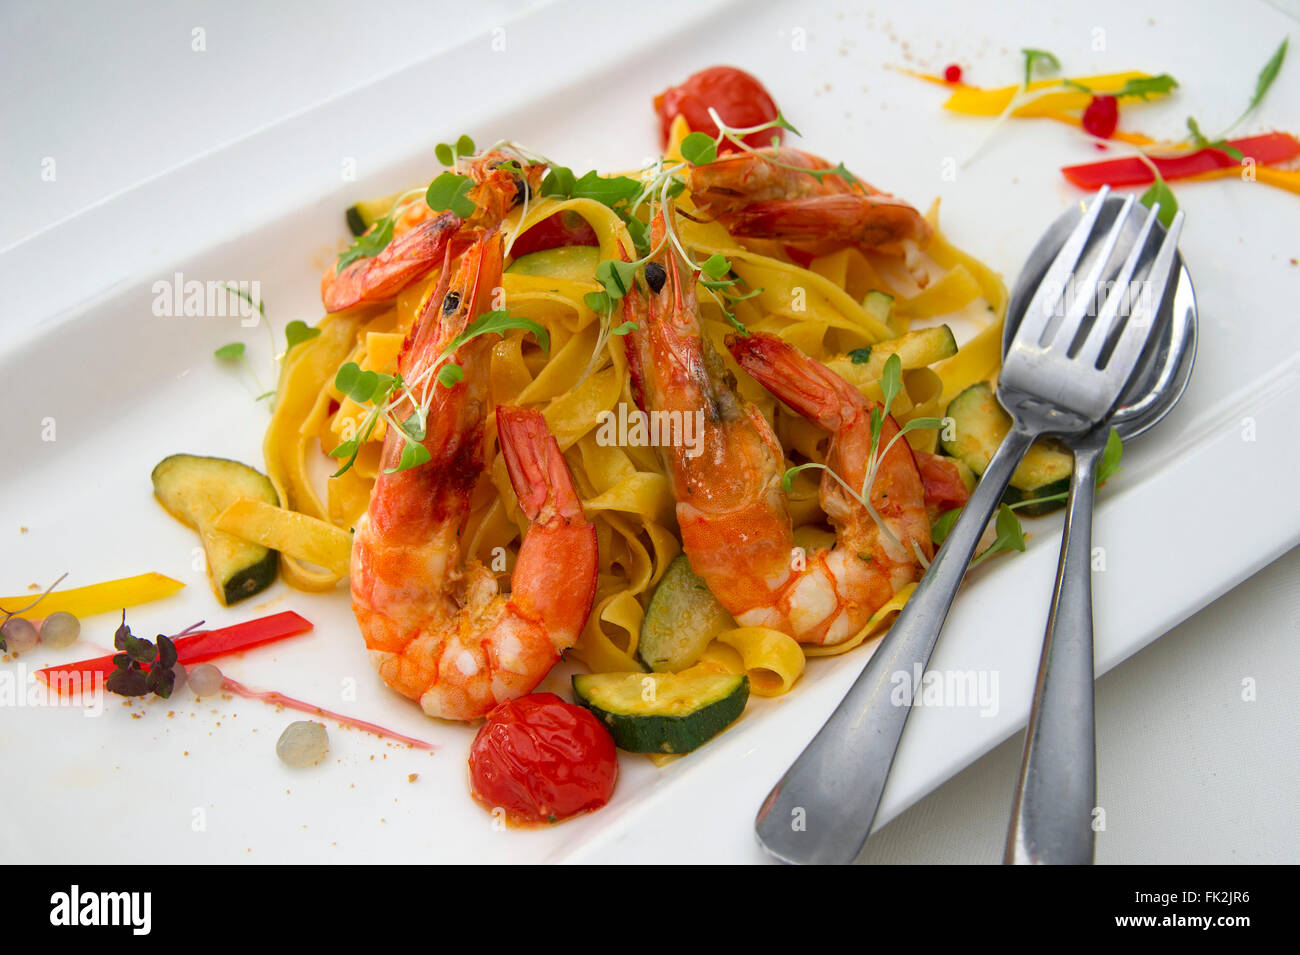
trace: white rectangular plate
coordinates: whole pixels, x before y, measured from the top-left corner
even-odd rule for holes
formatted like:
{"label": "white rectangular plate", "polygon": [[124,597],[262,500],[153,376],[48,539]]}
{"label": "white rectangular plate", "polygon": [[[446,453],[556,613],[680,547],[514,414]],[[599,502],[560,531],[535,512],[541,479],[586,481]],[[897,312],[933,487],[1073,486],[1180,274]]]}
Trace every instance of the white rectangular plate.
{"label": "white rectangular plate", "polygon": [[[331,726],[331,756],[312,771],[290,771],[276,760],[272,745],[293,714],[244,700],[111,703],[97,719],[70,707],[7,706],[0,714],[0,761],[8,767],[0,855],[6,861],[759,861],[751,821],[761,799],[839,701],[867,654],[813,661],[797,690],[778,701],[757,701],[739,724],[698,753],[660,770],[627,756],[613,804],[601,812],[544,831],[502,831],[467,797],[465,755],[474,729],[432,722],[377,681],[366,660],[344,593],[315,598],[277,586],[255,605],[219,610],[191,557],[194,535],[166,517],[151,497],[148,472],[163,455],[181,450],[258,462],[266,415],[246,377],[212,360],[214,347],[241,338],[265,381],[271,361],[263,329],[240,329],[237,319],[155,318],[152,283],[172,278],[258,280],[273,323],[318,319],[318,278],[343,236],[341,211],[356,198],[388,193],[431,176],[433,144],[461,133],[522,141],[577,168],[631,168],[657,148],[650,96],[708,64],[735,63],[761,77],[809,146],[923,208],[939,194],[947,234],[1012,278],[1037,235],[1077,194],[1056,167],[1098,155],[1073,131],[1046,121],[1009,123],[974,163],[945,178],[988,126],[941,113],[942,91],[887,68],[962,63],[981,86],[1015,82],[1021,45],[1052,49],[1073,75],[1134,68],[1170,72],[1184,82],[1176,102],[1123,111],[1126,125],[1176,137],[1189,111],[1209,130],[1231,121],[1250,95],[1255,73],[1290,22],[1267,6],[1246,5],[1226,19],[1210,6],[1171,5],[1152,17],[1123,2],[1090,3],[1080,13],[951,1],[874,14],[850,5],[658,3],[650,17],[620,5],[570,1],[506,24],[507,51],[495,54],[485,37],[210,154],[0,254],[7,313],[0,335],[5,464],[0,480],[0,591],[17,592],[70,570],[69,586],[156,569],[189,584],[179,596],[130,612],[137,633],[173,632],[203,617],[211,626],[291,607],[317,624],[314,633],[222,663],[230,675],[438,743],[437,753],[421,753]],[[1300,398],[1300,270],[1294,263],[1300,199],[1262,186],[1226,181],[1175,187],[1189,218],[1181,247],[1200,295],[1202,348],[1188,394],[1169,420],[1126,452],[1124,473],[1103,493],[1095,529],[1105,568],[1094,575],[1098,669],[1113,666],[1300,540],[1300,500],[1286,484],[1296,470],[1294,411]],[[1032,522],[1029,550],[975,573],[959,597],[932,666],[997,675],[997,712],[922,707],[913,714],[880,812],[881,825],[1025,723],[1058,544],[1059,518]],[[0,665],[9,676],[110,645],[113,620],[97,617],[74,652],[40,650]],[[1300,89],[1291,63],[1250,129],[1300,116]],[[344,159],[355,160],[357,181],[340,182]],[[542,688],[563,689],[558,672]]]}

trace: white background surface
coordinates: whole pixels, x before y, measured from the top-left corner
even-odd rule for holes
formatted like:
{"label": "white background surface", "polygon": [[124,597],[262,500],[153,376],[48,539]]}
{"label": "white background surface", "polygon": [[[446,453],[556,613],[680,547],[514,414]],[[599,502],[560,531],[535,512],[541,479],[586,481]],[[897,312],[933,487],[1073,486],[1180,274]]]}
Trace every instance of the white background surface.
{"label": "white background surface", "polygon": [[[6,3],[0,10],[0,77],[8,94],[0,106],[0,181],[3,185],[0,250],[123,189],[508,20],[512,11],[537,4],[484,3],[364,5],[336,0],[309,2],[98,5]],[[1098,684],[1099,803],[1107,812],[1107,829],[1098,840],[1099,862],[1300,861],[1300,828],[1293,823],[1300,792],[1300,740],[1295,729],[1300,700],[1300,553],[1292,552],[1104,677]],[[875,836],[867,858],[881,862],[993,862],[999,858],[1022,739],[1016,736],[943,786]],[[484,77],[454,76],[429,96],[471,97]],[[52,184],[39,178],[43,157],[55,157],[59,176]],[[1240,686],[1247,677],[1257,681],[1257,700],[1244,703]],[[206,53],[191,51],[191,30],[206,30]],[[1213,523],[1206,521],[1205,559],[1214,560]],[[1206,516],[1222,512],[1231,502],[1212,502]],[[522,82],[497,71],[492,82]],[[1295,63],[1288,63],[1289,82],[1300,76]],[[1240,70],[1248,78],[1258,64],[1242,64]],[[1278,203],[1300,201],[1279,193]]]}

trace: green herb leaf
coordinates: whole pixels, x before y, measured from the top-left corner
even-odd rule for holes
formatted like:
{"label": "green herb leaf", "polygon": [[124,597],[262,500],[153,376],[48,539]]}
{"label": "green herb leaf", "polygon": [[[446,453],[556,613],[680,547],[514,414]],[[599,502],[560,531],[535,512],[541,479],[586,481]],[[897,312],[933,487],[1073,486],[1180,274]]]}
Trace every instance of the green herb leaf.
{"label": "green herb leaf", "polygon": [[1014,550],[1023,552],[1025,548],[1025,539],[1019,520],[1009,507],[1002,505],[999,510],[995,523],[996,539],[984,556],[1007,550]]}
{"label": "green herb leaf", "polygon": [[936,545],[941,545],[950,532],[963,508],[957,507],[944,512],[937,518],[932,526],[931,533],[932,542]]}
{"label": "green herb leaf", "polygon": [[624,336],[638,329],[639,327],[638,323],[629,320],[624,322],[617,327],[611,330],[611,334],[617,336]]}
{"label": "green herb leaf", "polygon": [[346,362],[337,370],[335,380],[335,387],[341,394],[348,395],[361,373],[360,366],[354,362]]}
{"label": "green herb leaf", "polygon": [[881,386],[884,397],[884,413],[888,414],[893,401],[901,391],[901,360],[896,352],[889,356],[884,365],[881,378]]}
{"label": "green herb leaf", "polygon": [[606,314],[610,312],[612,308],[612,300],[606,291],[587,293],[584,297],[584,303],[594,312],[598,314]]}
{"label": "green herb leaf", "polygon": [[459,156],[467,156],[475,153],[475,144],[472,138],[467,135],[461,135],[458,139],[455,147],[456,151]]}
{"label": "green herb leaf", "polygon": [[1275,80],[1279,72],[1287,53],[1290,38],[1286,36],[1258,76],[1255,92],[1243,116],[1249,113],[1261,102]]}
{"label": "green herb leaf", "polygon": [[642,182],[626,177],[604,177],[593,170],[588,172],[574,182],[568,193],[570,198],[588,198],[611,207],[639,194],[642,188]]}
{"label": "green herb leaf", "polygon": [[770,122],[771,126],[783,129],[793,133],[798,136],[803,136],[789,121],[785,119],[782,113],[778,110],[776,118]]}
{"label": "green herb leaf", "polygon": [[792,489],[793,483],[796,476],[803,470],[814,468],[825,468],[825,465],[815,462],[810,462],[795,466],[786,470],[782,478],[782,489],[787,493]]}
{"label": "green herb leaf", "polygon": [[870,362],[871,346],[861,348],[854,349],[849,352],[848,356],[853,364],[864,364]]}
{"label": "green herb leaf", "polygon": [[445,143],[438,143],[435,147],[435,155],[441,165],[449,167],[453,165],[455,158],[453,147],[449,144]]}
{"label": "green herb leaf", "polygon": [[644,255],[649,252],[650,246],[648,226],[640,220],[633,217],[629,217],[624,220],[630,236],[638,253]]}
{"label": "green herb leaf", "polygon": [[447,363],[440,368],[436,377],[438,382],[445,387],[450,388],[464,379],[464,371],[460,366],[454,363]]}
{"label": "green herb leaf", "polygon": [[461,218],[465,220],[474,214],[477,206],[467,197],[474,184],[469,177],[450,172],[446,172],[435,178],[426,191],[426,203],[435,211],[449,210]]}
{"label": "green herb leaf", "polygon": [[915,430],[937,430],[943,427],[943,422],[941,418],[927,417],[920,417],[911,419],[903,424],[899,429],[898,434],[900,435],[908,433]]}
{"label": "green herb leaf", "polygon": [[632,289],[637,269],[637,265],[616,260],[604,260],[599,263],[596,270],[596,278],[603,285],[606,292],[612,300],[619,300]]}
{"label": "green herb leaf", "polygon": [[297,345],[314,338],[320,335],[322,329],[309,326],[301,320],[295,320],[288,323],[285,329],[285,333],[287,344],[286,350],[290,350]]}
{"label": "green herb leaf", "polygon": [[412,413],[401,425],[402,430],[410,440],[417,441],[423,441],[426,437],[426,428],[421,422],[419,413]]}
{"label": "green herb leaf", "polygon": [[1100,485],[1122,470],[1120,463],[1122,458],[1123,451],[1122,442],[1116,430],[1112,428],[1110,432],[1096,472],[1096,483]]}
{"label": "green herb leaf", "polygon": [[573,171],[566,167],[552,166],[542,183],[541,194],[546,197],[591,199],[612,208],[639,194],[643,186],[639,180],[618,176],[603,176],[593,169],[576,179]]}
{"label": "green herb leaf", "polygon": [[712,137],[699,131],[688,134],[680,143],[680,154],[688,162],[695,166],[711,164],[717,160],[717,145]]}
{"label": "green herb leaf", "polygon": [[1141,195],[1139,202],[1151,209],[1157,201],[1160,205],[1159,220],[1164,227],[1168,228],[1178,210],[1178,203],[1172,191],[1164,179],[1157,172],[1155,182]]}
{"label": "green herb leaf", "polygon": [[561,166],[551,166],[541,185],[541,196],[546,197],[555,196],[570,197],[575,185],[575,176],[571,169]]}
{"label": "green herb leaf", "polygon": [[1096,91],[1086,85],[1071,79],[1063,79],[1061,82],[1064,87],[1075,89],[1088,94],[1112,96],[1118,100],[1129,98],[1139,98],[1145,101],[1149,96],[1167,94],[1180,85],[1170,74],[1160,74],[1155,76],[1141,77],[1129,79],[1120,89],[1107,93],[1097,94]]}
{"label": "green herb leaf", "polygon": [[341,443],[328,453],[331,457],[337,458],[354,457],[359,449],[360,442],[357,438],[353,438]]}
{"label": "green herb leaf", "polygon": [[1022,48],[1021,51],[1025,58],[1024,85],[1028,86],[1031,82],[1033,73],[1040,62],[1051,69],[1059,70],[1061,65],[1057,57],[1050,52],[1044,50],[1032,48]]}
{"label": "green herb leaf", "polygon": [[730,271],[731,267],[731,263],[720,253],[716,253],[712,255],[700,265],[700,271],[714,279],[720,279]]}
{"label": "green herb leaf", "polygon": [[241,342],[233,342],[222,346],[215,350],[214,354],[218,359],[229,360],[239,359],[243,357],[245,350],[245,345]]}
{"label": "green herb leaf", "polygon": [[513,330],[523,330],[532,333],[543,351],[549,352],[549,334],[545,328],[529,318],[512,316],[507,310],[497,310],[485,314],[470,325],[447,346],[446,354],[450,355],[464,343],[480,335],[495,333],[504,336],[505,332]]}
{"label": "green herb leaf", "polygon": [[432,455],[421,443],[409,442],[404,445],[398,466],[391,468],[385,469],[385,473],[394,473],[411,469],[430,460]]}
{"label": "green herb leaf", "polygon": [[336,267],[336,273],[340,273],[351,264],[360,259],[374,257],[384,250],[393,239],[394,221],[389,215],[379,220],[364,234],[356,239],[351,247],[339,257]]}

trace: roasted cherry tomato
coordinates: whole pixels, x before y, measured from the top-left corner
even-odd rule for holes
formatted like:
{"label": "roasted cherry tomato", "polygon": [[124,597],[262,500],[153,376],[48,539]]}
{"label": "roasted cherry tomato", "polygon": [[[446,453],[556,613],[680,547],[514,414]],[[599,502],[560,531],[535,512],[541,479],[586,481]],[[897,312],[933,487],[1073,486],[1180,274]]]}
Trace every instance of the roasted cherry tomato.
{"label": "roasted cherry tomato", "polygon": [[914,455],[923,484],[925,504],[939,514],[952,508],[964,506],[969,498],[969,492],[954,461],[949,458],[916,450]]}
{"label": "roasted cherry tomato", "polygon": [[[764,124],[777,118],[778,112],[776,105],[762,84],[750,74],[734,67],[719,66],[704,70],[693,75],[680,85],[669,89],[655,97],[654,106],[660,117],[662,146],[667,147],[672,121],[681,114],[692,131],[703,132],[716,137],[719,130],[708,114],[709,107],[714,108],[724,123],[734,128],[742,128]],[[743,137],[749,146],[761,147],[770,145],[774,136],[780,141],[784,132],[780,128],[774,128]],[[734,151],[736,147],[725,141],[719,147],[720,152]]]}
{"label": "roasted cherry tomato", "polygon": [[515,240],[511,248],[512,256],[517,259],[529,253],[567,246],[578,245],[593,246],[598,245],[598,239],[592,226],[576,212],[567,210],[548,217],[529,229]]}
{"label": "roasted cherry tomato", "polygon": [[503,808],[513,822],[555,822],[578,813],[603,806],[611,796],[619,770],[612,737],[593,714],[550,693],[537,693],[500,704],[491,710],[471,746],[469,761],[472,795],[488,809]]}

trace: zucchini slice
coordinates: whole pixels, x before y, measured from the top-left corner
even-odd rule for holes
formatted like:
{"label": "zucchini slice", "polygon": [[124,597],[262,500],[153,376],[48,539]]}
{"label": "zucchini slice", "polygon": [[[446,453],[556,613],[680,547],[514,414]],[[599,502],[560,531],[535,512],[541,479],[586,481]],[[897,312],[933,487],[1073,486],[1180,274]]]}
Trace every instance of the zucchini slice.
{"label": "zucchini slice", "polygon": [[[848,356],[853,363],[867,366],[866,371],[871,378],[878,378],[882,375],[887,358],[896,353],[899,357],[902,369],[906,370],[925,367],[957,354],[957,346],[950,326],[943,325],[906,333],[898,338],[849,352]],[[875,295],[884,293],[870,293]]]}
{"label": "zucchini slice", "polygon": [[[977,475],[982,474],[1011,426],[1011,420],[997,401],[988,383],[976,383],[957,395],[948,405],[946,415],[953,419],[952,438],[942,440],[943,451],[964,463]],[[1013,475],[1004,502],[1009,504],[1051,496],[1067,489],[1073,468],[1073,456],[1051,442],[1040,440],[1033,445]],[[1018,511],[1031,516],[1047,513],[1064,505],[1060,500],[1044,504],[1019,507]]]}
{"label": "zucchini slice", "polygon": [[731,617],[713,595],[703,580],[695,575],[684,553],[672,561],[653,593],[641,626],[637,652],[642,663],[655,672],[679,672],[697,663],[710,642],[720,633],[736,626]]}
{"label": "zucchini slice", "polygon": [[596,282],[596,267],[599,261],[600,251],[598,247],[573,245],[542,250],[521,256],[510,264],[505,271],[513,274],[561,278],[575,281]]}
{"label": "zucchini slice", "polygon": [[388,214],[397,198],[398,194],[372,200],[365,200],[357,202],[346,210],[346,221],[353,236],[360,237],[378,220]]}
{"label": "zucchini slice", "polygon": [[232,460],[177,453],[162,460],[154,469],[151,475],[155,496],[168,512],[187,526],[197,529],[205,554],[209,577],[215,594],[222,605],[229,605],[258,593],[270,586],[276,578],[278,552],[216,529],[216,519],[232,503],[245,497],[278,506],[278,496],[268,478],[250,467]]}
{"label": "zucchini slice", "polygon": [[675,754],[690,752],[709,740],[737,719],[744,710],[749,694],[747,675],[723,673],[692,674],[605,673],[573,676],[572,680],[576,703],[588,709],[608,727],[617,746],[629,752]]}

